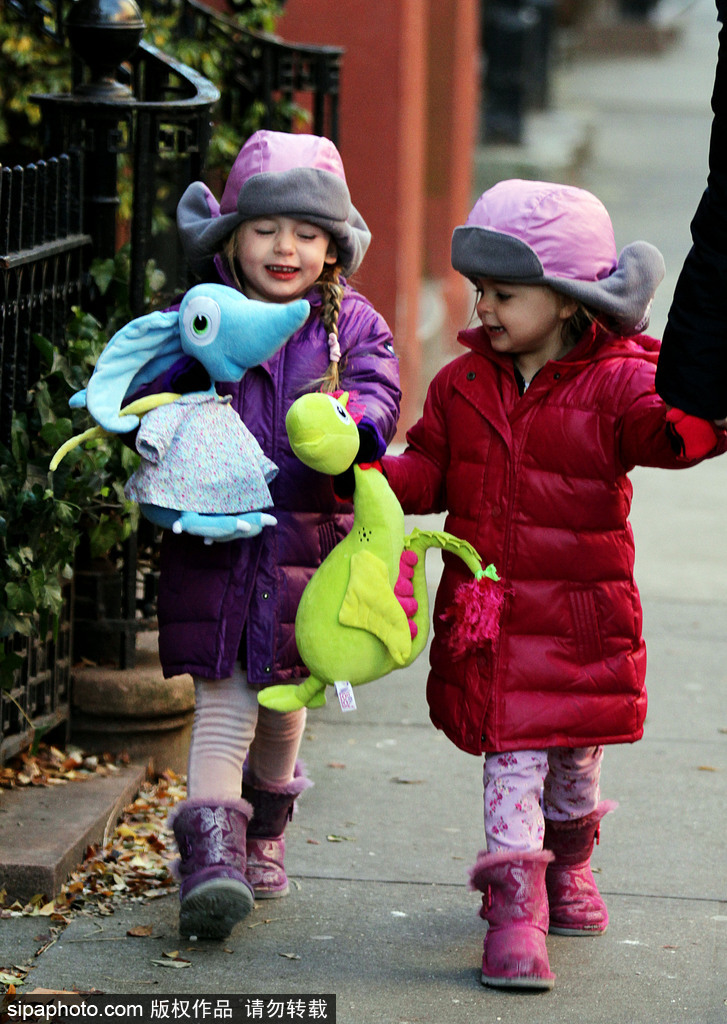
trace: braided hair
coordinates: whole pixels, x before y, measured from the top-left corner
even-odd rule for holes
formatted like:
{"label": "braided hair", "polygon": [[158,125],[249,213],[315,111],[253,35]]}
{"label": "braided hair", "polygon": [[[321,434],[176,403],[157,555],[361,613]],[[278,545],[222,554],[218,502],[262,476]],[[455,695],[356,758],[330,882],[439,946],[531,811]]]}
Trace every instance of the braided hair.
{"label": "braided hair", "polygon": [[327,370],[321,381],[320,390],[327,393],[335,392],[340,390],[340,375],[339,371],[340,355],[340,348],[338,338],[338,321],[345,288],[340,284],[341,268],[340,264],[330,265],[325,266],[318,283],[321,291],[323,300],[322,309],[322,318],[329,342],[330,362]]}

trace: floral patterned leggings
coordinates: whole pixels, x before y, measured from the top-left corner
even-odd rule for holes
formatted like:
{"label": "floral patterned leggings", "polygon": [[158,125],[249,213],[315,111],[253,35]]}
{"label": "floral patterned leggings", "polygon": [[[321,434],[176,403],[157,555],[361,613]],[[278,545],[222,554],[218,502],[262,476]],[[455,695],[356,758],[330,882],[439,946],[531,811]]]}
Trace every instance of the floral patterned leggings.
{"label": "floral patterned leggings", "polygon": [[559,822],[586,816],[595,809],[599,801],[599,783],[603,746],[579,748],[555,748],[486,754],[484,770],[484,818],[488,852],[505,850],[534,851],[542,849],[545,817]]}

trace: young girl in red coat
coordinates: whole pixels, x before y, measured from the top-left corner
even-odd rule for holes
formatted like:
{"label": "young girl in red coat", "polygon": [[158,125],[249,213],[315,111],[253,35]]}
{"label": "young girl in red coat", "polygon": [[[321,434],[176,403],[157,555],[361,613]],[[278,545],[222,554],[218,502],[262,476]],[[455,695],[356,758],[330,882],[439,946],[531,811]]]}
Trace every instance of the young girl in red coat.
{"label": "young girl in red coat", "polygon": [[487,851],[480,854],[471,875],[472,886],[484,894],[481,915],[490,923],[484,944],[482,983],[493,986],[549,989],[553,984],[545,942],[546,933],[594,936],[606,930],[608,915],[588,863],[603,815],[615,805],[600,799],[599,780],[604,745],[639,740],[646,712],[645,656],[639,595],[633,578],[634,546],[628,518],[632,492],[628,472],[637,465],[680,468],[727,449],[724,433],[690,416],[675,424],[653,387],[659,343],[644,334],[652,298],[664,272],[661,254],[650,244],[636,241],[617,255],[610,217],[600,201],[584,190],[550,183],[514,180],[501,182],[480,197],[465,224],[453,231],[452,265],[475,284],[480,325],[458,335],[466,352],[442,369],[431,383],[421,420],[407,432],[407,450],[399,457],[384,457],[384,470],[406,513],[448,512],[445,529],[471,542],[500,571],[508,590],[498,639],[488,654],[470,653],[454,661],[446,643],[451,622],[441,618],[465,576],[458,559],[447,556],[436,601],[427,693],[432,720],[460,749],[484,757],[484,808]]}

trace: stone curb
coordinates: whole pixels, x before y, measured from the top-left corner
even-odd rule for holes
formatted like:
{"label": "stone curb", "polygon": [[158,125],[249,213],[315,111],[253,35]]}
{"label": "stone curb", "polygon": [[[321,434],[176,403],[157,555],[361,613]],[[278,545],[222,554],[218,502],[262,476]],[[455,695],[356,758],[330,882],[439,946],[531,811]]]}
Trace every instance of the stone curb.
{"label": "stone curb", "polygon": [[57,895],[72,871],[80,865],[90,844],[104,842],[120,817],[125,806],[135,798],[146,775],[146,767],[134,765],[123,768],[117,775],[95,775],[83,780],[69,781],[65,785],[5,790],[0,795],[0,888],[7,891],[6,903],[16,900],[26,902],[39,893],[50,899]]}

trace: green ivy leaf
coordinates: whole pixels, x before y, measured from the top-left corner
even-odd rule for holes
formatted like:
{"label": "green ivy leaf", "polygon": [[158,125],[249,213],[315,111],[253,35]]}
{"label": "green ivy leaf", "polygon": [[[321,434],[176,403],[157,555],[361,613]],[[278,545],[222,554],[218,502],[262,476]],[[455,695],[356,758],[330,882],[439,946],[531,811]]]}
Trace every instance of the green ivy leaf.
{"label": "green ivy leaf", "polygon": [[[12,690],[14,683],[14,673],[23,667],[23,658],[13,651],[4,651],[0,647],[0,689],[7,690]],[[0,628],[0,636],[3,635],[1,627]]]}
{"label": "green ivy leaf", "polygon": [[16,584],[18,583],[8,582],[5,587],[5,592],[7,597],[8,607],[11,611],[20,614],[32,614],[36,607],[36,600],[31,588],[27,583]]}

